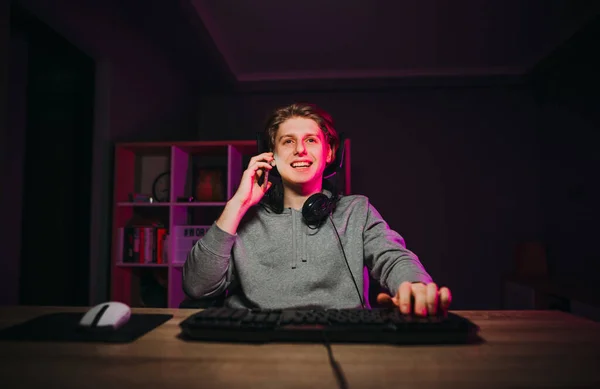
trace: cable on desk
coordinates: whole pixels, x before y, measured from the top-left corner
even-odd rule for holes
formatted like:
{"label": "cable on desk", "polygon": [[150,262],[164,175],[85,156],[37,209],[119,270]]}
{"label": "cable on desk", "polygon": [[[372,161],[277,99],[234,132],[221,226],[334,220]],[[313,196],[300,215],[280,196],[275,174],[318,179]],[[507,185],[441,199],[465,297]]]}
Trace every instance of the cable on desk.
{"label": "cable on desk", "polygon": [[328,352],[329,361],[332,368],[340,389],[347,389],[348,387],[346,379],[342,369],[338,362],[335,360],[331,346],[331,345],[326,335],[326,331],[322,331],[323,338],[324,340],[324,344]]}

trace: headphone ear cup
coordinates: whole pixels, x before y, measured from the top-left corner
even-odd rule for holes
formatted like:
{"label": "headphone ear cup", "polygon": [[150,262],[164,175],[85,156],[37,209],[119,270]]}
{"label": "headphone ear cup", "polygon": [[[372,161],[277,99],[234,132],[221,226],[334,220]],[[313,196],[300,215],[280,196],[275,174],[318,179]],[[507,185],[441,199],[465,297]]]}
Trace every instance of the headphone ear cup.
{"label": "headphone ear cup", "polygon": [[323,174],[326,179],[330,178],[336,175],[336,173],[342,170],[345,156],[344,157],[345,151],[345,142],[346,138],[344,133],[340,133],[339,136],[340,142],[338,147],[336,151],[333,156],[333,161],[330,162],[325,169]]}
{"label": "headphone ear cup", "polygon": [[311,225],[318,225],[331,213],[334,203],[335,202],[326,195],[322,193],[315,193],[308,198],[305,202],[302,208],[302,214],[306,224]]}

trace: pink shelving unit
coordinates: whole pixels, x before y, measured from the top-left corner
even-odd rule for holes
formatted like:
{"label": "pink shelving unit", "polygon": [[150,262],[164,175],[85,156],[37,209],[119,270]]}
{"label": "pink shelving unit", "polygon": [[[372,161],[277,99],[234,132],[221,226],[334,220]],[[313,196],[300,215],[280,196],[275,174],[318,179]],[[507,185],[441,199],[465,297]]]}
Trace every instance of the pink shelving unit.
{"label": "pink shelving unit", "polygon": [[[141,280],[143,274],[152,274],[166,289],[166,306],[176,308],[185,297],[181,285],[183,264],[173,262],[175,255],[175,246],[169,238],[168,263],[123,263],[122,244],[119,228],[124,227],[132,220],[137,219],[160,221],[169,231],[174,231],[176,226],[199,225],[211,225],[221,212],[227,201],[235,193],[248,160],[257,153],[256,141],[200,141],[198,142],[162,142],[118,143],[115,147],[113,211],[110,289],[112,300],[123,302],[133,307],[145,306],[141,293]],[[193,167],[199,165],[223,170],[224,196],[223,201],[189,202],[178,202],[178,198],[193,196]],[[145,203],[131,201],[130,194],[134,193],[151,194],[151,188],[154,178],[166,171],[170,172],[169,201]],[[344,145],[345,149],[344,193],[350,193],[350,140],[346,140]]]}

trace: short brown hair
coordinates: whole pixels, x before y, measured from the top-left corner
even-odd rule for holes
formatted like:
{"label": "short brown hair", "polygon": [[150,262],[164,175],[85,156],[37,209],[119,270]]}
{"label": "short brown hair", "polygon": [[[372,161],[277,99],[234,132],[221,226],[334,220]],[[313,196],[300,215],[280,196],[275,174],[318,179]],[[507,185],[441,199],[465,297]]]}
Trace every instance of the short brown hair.
{"label": "short brown hair", "polygon": [[265,140],[270,151],[274,150],[277,132],[280,125],[289,119],[297,117],[310,119],[314,120],[322,131],[328,144],[331,148],[334,154],[339,146],[340,141],[339,136],[333,125],[333,119],[329,113],[313,104],[309,103],[293,103],[293,104],[283,107],[277,109],[272,113],[267,121],[265,128]]}

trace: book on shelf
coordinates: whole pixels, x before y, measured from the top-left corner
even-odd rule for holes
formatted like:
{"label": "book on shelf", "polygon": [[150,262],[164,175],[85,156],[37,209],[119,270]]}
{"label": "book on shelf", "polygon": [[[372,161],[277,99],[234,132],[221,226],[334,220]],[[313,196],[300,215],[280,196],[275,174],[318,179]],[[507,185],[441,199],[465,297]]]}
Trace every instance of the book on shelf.
{"label": "book on shelf", "polygon": [[134,225],[118,228],[120,246],[119,250],[122,254],[121,263],[158,264],[167,264],[167,259],[166,241],[168,236],[167,228],[161,225],[155,225],[151,226],[145,225]]}

